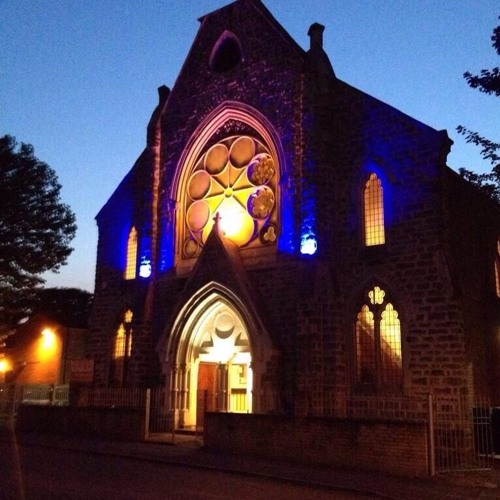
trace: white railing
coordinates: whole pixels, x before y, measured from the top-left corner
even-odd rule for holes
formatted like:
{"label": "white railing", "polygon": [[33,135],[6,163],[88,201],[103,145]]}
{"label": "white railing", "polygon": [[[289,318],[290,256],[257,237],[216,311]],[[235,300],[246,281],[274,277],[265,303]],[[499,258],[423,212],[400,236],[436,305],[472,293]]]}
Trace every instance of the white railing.
{"label": "white railing", "polygon": [[39,384],[8,384],[4,383],[0,385],[0,417],[4,419],[14,418],[17,413],[17,409],[20,404],[33,405],[54,405],[61,406],[69,404],[69,385]]}

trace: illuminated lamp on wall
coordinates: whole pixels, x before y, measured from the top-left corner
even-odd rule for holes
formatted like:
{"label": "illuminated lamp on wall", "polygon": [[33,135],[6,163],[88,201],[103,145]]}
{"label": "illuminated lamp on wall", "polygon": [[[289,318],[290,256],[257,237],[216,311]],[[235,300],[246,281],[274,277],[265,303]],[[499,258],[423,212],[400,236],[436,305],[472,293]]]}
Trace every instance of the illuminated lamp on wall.
{"label": "illuminated lamp on wall", "polygon": [[37,349],[39,360],[43,362],[54,360],[57,355],[59,347],[58,337],[53,329],[47,327],[42,330],[40,342]]}
{"label": "illuminated lamp on wall", "polygon": [[47,350],[53,348],[56,341],[56,337],[55,334],[52,329],[48,328],[45,328],[41,333],[41,334],[43,338],[42,343],[42,347]]}
{"label": "illuminated lamp on wall", "polygon": [[306,255],[313,255],[316,253],[317,249],[317,241],[314,235],[308,234],[302,236],[301,241],[300,250],[301,254]]}
{"label": "illuminated lamp on wall", "polygon": [[146,278],[146,279],[150,277],[152,272],[151,262],[149,259],[143,258],[142,257],[141,262],[139,269],[139,274],[141,278]]}

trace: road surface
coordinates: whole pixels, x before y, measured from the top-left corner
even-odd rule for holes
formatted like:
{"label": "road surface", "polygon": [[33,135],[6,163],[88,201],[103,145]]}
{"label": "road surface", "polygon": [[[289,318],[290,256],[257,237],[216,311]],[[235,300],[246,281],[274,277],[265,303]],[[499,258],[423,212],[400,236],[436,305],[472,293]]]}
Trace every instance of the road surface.
{"label": "road surface", "polygon": [[279,499],[294,500],[320,500],[329,499],[348,500],[373,497],[327,488],[319,488],[276,480],[201,468],[196,468],[132,458],[127,458],[84,452],[18,444],[13,436],[10,440],[4,435],[0,442],[0,500],[56,500],[60,499],[83,500],[103,499],[108,500],[162,499],[239,500]]}

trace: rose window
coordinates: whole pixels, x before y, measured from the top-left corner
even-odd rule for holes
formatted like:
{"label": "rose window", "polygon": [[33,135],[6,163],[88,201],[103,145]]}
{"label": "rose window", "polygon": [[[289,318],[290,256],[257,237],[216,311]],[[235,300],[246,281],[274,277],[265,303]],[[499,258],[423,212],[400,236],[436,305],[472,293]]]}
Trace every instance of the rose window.
{"label": "rose window", "polygon": [[185,234],[183,244],[183,255],[187,258],[195,257],[208,238],[217,213],[220,228],[225,236],[241,247],[254,245],[258,243],[267,244],[273,243],[276,239],[276,174],[277,166],[267,147],[257,140],[247,136],[238,136],[221,141],[213,146],[199,158],[188,180],[185,195]]}

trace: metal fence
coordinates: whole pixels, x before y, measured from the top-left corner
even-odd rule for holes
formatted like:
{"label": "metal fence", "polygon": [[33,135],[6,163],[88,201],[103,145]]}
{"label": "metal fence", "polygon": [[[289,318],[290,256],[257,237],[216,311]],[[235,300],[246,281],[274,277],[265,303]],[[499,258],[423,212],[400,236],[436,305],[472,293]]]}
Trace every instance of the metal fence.
{"label": "metal fence", "polygon": [[487,398],[473,398],[469,396],[397,396],[355,395],[338,392],[298,395],[298,407],[308,416],[356,419],[410,422],[424,422],[427,426],[429,441],[429,458],[430,468],[433,473],[492,469],[495,455],[500,453],[500,449],[495,449],[493,436],[500,433],[500,429],[493,428],[494,410]]}
{"label": "metal fence", "polygon": [[5,384],[0,384],[0,420],[9,420],[15,418],[19,404],[42,405],[55,405],[60,406],[69,404],[69,385],[39,384]]}
{"label": "metal fence", "polygon": [[117,407],[146,408],[147,396],[149,389],[141,388],[116,388],[84,387],[76,390],[72,401],[74,405],[79,406],[108,407]]}
{"label": "metal fence", "polygon": [[488,398],[475,398],[460,396],[428,396],[396,397],[354,396],[348,395],[345,401],[345,416],[349,418],[364,419],[379,419],[392,421],[423,422],[427,424],[429,440],[429,457],[431,472],[436,473],[492,469],[495,455],[493,444],[492,409]]}
{"label": "metal fence", "polygon": [[[495,454],[492,421],[493,410],[488,399],[453,396],[414,396],[410,397],[353,395],[342,393],[337,393],[323,396],[321,405],[314,405],[311,397],[298,397],[299,405],[294,408],[302,408],[306,415],[334,418],[420,422],[426,423],[429,437],[429,459],[431,470],[437,473],[441,472],[492,469]],[[146,423],[145,435],[175,432],[175,413],[181,410],[173,407],[165,389],[160,387],[152,389],[138,388],[81,388],[71,395],[71,404],[76,406],[109,407],[130,407],[144,410]],[[70,400],[69,385],[30,385],[0,384],[0,419],[14,418],[19,404],[44,405],[68,405]],[[280,414],[293,413],[290,395],[266,391],[259,394],[252,394],[252,413],[273,413]],[[227,411],[227,406],[222,405],[216,395],[199,391],[197,402],[197,417],[194,432],[202,432],[205,411]],[[249,412],[242,394],[237,394],[230,402],[234,411]]]}
{"label": "metal fence", "polygon": [[493,467],[494,453],[492,434],[492,409],[488,399],[484,398],[452,397],[439,396],[433,399],[433,429],[435,448],[435,463],[437,472],[490,469]]}
{"label": "metal fence", "polygon": [[347,417],[361,419],[383,419],[393,421],[426,422],[429,418],[428,405],[428,398],[425,397],[369,396],[350,395],[346,397],[346,404],[345,409]]}
{"label": "metal fence", "polygon": [[147,439],[152,434],[157,434],[166,433],[172,430],[172,413],[166,400],[164,388],[104,388],[84,387],[76,390],[72,398],[75,406],[86,407],[129,408],[142,409],[145,413],[145,438]]}

